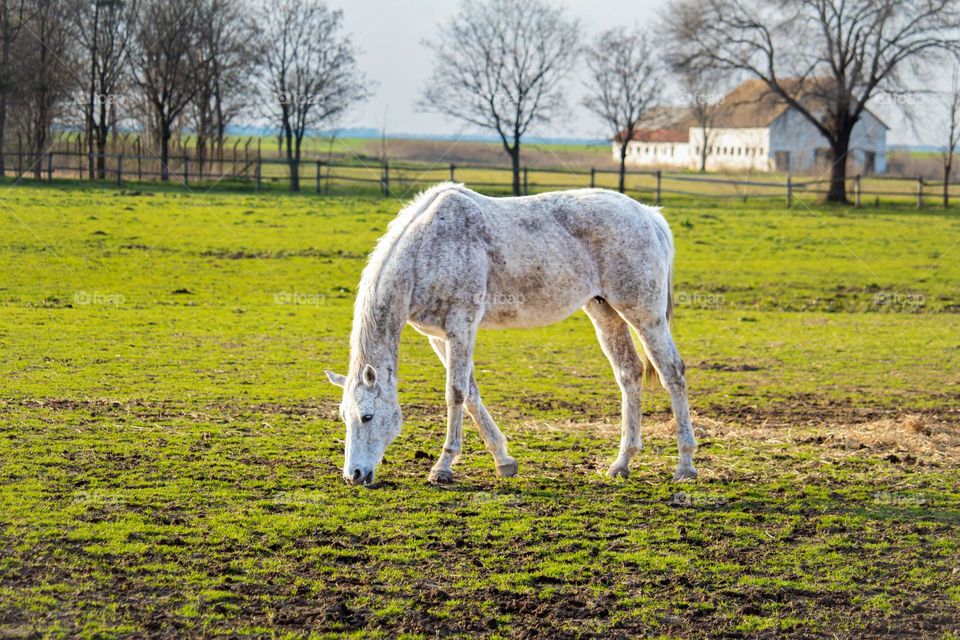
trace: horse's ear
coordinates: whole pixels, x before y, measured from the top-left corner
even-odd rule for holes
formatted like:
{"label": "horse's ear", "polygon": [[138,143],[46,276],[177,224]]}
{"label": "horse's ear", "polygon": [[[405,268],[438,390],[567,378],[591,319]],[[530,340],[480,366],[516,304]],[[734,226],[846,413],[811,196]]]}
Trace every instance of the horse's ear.
{"label": "horse's ear", "polygon": [[377,380],[377,374],[375,369],[371,364],[366,364],[363,370],[362,374],[362,378],[363,382],[367,387],[371,387],[375,385]]}
{"label": "horse's ear", "polygon": [[338,374],[328,370],[325,370],[325,373],[329,381],[333,384],[339,387],[344,387],[346,380],[345,376]]}

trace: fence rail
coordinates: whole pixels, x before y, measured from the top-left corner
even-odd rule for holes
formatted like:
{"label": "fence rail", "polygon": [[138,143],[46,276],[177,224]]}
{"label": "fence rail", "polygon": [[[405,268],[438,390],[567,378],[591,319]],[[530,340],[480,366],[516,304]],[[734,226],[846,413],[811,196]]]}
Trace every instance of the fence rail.
{"label": "fence rail", "polygon": [[[496,195],[512,192],[512,170],[508,167],[473,164],[445,164],[404,161],[306,159],[292,163],[280,158],[264,158],[248,145],[239,151],[235,145],[229,157],[193,158],[187,153],[172,155],[165,164],[153,155],[116,153],[96,154],[61,149],[42,154],[2,153],[5,173],[18,179],[93,181],[123,185],[129,183],[160,181],[182,184],[184,188],[208,190],[220,186],[258,191],[277,187],[322,193],[364,192],[403,197],[442,180],[458,181]],[[797,180],[792,176],[762,180],[754,177],[707,176],[649,170],[627,170],[625,192],[661,203],[665,196],[743,200],[780,200],[790,207],[800,198],[826,195],[829,179]],[[848,179],[848,191],[857,207],[867,199],[916,203],[918,209],[935,202],[947,205],[950,198],[960,197],[960,183],[874,176],[864,177],[857,175]],[[520,188],[525,195],[546,190],[591,187],[617,188],[618,170],[605,168],[571,169],[555,167],[522,167]]]}

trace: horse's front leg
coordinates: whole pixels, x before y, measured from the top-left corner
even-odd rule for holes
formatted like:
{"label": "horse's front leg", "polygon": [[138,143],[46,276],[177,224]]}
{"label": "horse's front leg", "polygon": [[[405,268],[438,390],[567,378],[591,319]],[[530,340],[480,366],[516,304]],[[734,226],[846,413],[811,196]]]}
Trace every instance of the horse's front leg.
{"label": "horse's front leg", "polygon": [[[471,416],[476,424],[486,448],[492,455],[495,461],[497,474],[502,477],[511,477],[517,474],[518,466],[517,461],[509,455],[506,438],[496,424],[481,400],[479,389],[475,379],[475,372],[471,372],[469,383],[469,388],[466,399],[465,408],[467,414]],[[429,338],[429,342],[443,365],[446,367],[446,342],[441,338],[434,336]]]}
{"label": "horse's front leg", "polygon": [[447,431],[442,453],[430,472],[429,481],[436,483],[448,483],[453,481],[452,465],[460,454],[462,446],[462,427],[464,411],[464,405],[469,388],[470,376],[472,369],[472,358],[476,329],[468,317],[451,314],[445,325],[446,337],[445,341],[447,374],[446,379]]}

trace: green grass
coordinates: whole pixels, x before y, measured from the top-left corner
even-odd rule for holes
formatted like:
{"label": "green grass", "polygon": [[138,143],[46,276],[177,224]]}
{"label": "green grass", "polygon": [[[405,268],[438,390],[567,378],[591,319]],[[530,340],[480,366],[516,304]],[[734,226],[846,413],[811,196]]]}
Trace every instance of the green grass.
{"label": "green grass", "polygon": [[[0,577],[0,637],[278,636],[540,636],[781,637],[957,634],[960,543],[956,451],[937,438],[955,433],[960,403],[960,218],[951,213],[903,209],[858,210],[682,200],[666,209],[678,243],[675,334],[688,366],[691,401],[703,425],[697,484],[668,482],[676,447],[663,427],[668,405],[663,391],[645,391],[645,411],[654,427],[628,481],[611,482],[599,474],[616,451],[619,397],[605,360],[582,313],[545,329],[483,333],[476,348],[480,385],[521,466],[519,478],[499,481],[471,426],[454,487],[429,487],[424,480],[443,439],[443,371],[424,340],[409,330],[402,339],[400,372],[405,428],[380,470],[378,490],[349,489],[338,479],[343,443],[336,389],[324,382],[323,368],[345,369],[353,292],[367,252],[398,208],[398,201],[368,198],[93,190],[67,186],[7,188],[0,193]],[[929,437],[903,431],[903,444],[861,438],[882,417],[895,424],[908,413],[937,428]]]}

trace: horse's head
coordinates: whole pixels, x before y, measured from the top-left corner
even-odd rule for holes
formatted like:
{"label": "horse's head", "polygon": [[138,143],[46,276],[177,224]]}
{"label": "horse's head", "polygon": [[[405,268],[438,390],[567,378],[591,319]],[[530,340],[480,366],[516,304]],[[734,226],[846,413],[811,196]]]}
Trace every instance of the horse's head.
{"label": "horse's head", "polygon": [[356,374],[344,376],[325,371],[331,383],[343,388],[343,396],[340,407],[340,415],[346,426],[345,453],[343,477],[349,484],[373,484],[376,467],[382,459],[385,449],[400,434],[402,419],[396,389],[390,388],[388,383],[378,380],[377,370],[368,363]]}

